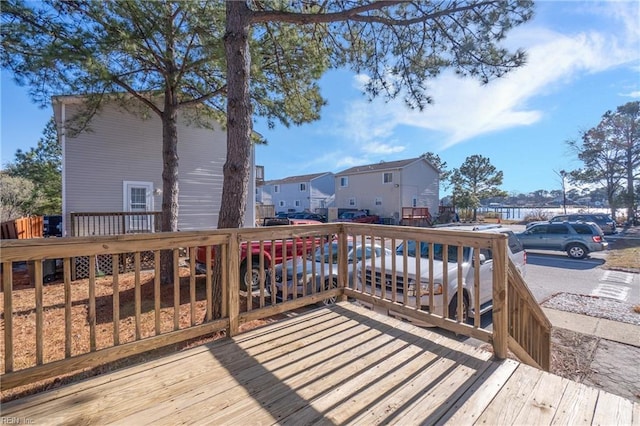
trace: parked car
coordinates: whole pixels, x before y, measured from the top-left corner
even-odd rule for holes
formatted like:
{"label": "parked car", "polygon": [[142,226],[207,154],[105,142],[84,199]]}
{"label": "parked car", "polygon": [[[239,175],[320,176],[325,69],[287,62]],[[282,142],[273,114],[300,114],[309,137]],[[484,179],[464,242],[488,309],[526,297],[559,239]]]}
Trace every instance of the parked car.
{"label": "parked car", "polygon": [[608,243],[604,238],[604,234],[601,228],[596,224],[592,222],[567,222],[557,223],[545,222],[535,224],[531,226],[522,233],[516,234],[526,249],[566,251],[570,257],[580,259],[587,257],[590,252],[606,250]]}
{"label": "parked car", "polygon": [[[240,246],[241,251],[240,274],[240,291],[246,291],[250,288],[252,292],[259,291],[260,281],[260,257],[264,258],[264,268],[267,269],[294,256],[302,256],[311,252],[313,246],[311,241],[297,238],[282,240],[268,240],[260,242],[242,242]],[[313,220],[280,218],[265,218],[262,226],[303,225],[322,224]],[[206,247],[201,246],[196,249],[196,271],[200,274],[206,274]],[[316,243],[320,243],[323,239],[315,237]],[[212,256],[212,265],[215,256]]]}
{"label": "parked car", "polygon": [[379,216],[370,214],[369,210],[359,210],[355,211],[348,211],[341,213],[336,221],[339,222],[347,222],[362,223],[377,224],[381,222]]}
{"label": "parked car", "polygon": [[[326,289],[336,288],[337,284],[338,264],[338,241],[333,241],[317,249],[312,258],[308,260],[298,259],[295,265],[292,259],[275,267],[276,298],[282,301],[284,297],[283,286],[287,287],[287,298],[292,298],[294,290],[298,296],[303,296],[303,288],[306,284],[305,295],[312,294],[314,284],[316,292]],[[364,244],[364,246],[349,241],[347,246],[348,252],[347,256],[348,262],[348,276],[349,286],[353,283],[354,260],[358,263],[362,258],[369,259],[374,252],[376,257],[391,255],[392,251],[379,245]],[[330,298],[322,301],[326,304],[335,303],[335,298]],[[271,282],[271,274],[267,275],[267,283],[270,288]]]}
{"label": "parked car", "polygon": [[[404,297],[404,279],[408,280],[407,291],[407,305],[416,307],[416,283],[419,283],[421,296],[420,305],[422,310],[437,313],[442,313],[446,305],[449,318],[457,319],[458,263],[458,246],[447,245],[447,267],[444,263],[444,245],[439,243],[433,244],[433,252],[434,306],[429,306],[429,283],[430,251],[428,242],[418,242],[409,239],[406,243],[406,257],[415,258],[419,250],[420,277],[416,277],[416,261],[405,262],[405,242],[397,247],[394,260],[392,255],[384,259],[384,272],[381,259],[376,259],[372,268],[371,264],[365,264],[365,292],[370,292],[372,284],[376,289],[376,295],[381,296],[381,286],[385,286],[386,297],[392,298],[394,274],[396,285],[396,298],[401,301]],[[438,229],[448,230],[501,233],[508,235],[508,254],[523,277],[526,272],[526,254],[521,243],[512,231],[499,225],[476,226],[456,226]],[[475,306],[474,294],[475,270],[476,266],[473,261],[475,248],[464,246],[462,252],[461,275],[463,279],[463,322],[477,314],[471,307]],[[493,282],[492,277],[493,262],[491,250],[481,248],[479,255],[479,291],[480,315],[492,309]],[[446,268],[448,277],[447,300],[443,300],[443,272]],[[406,318],[400,312],[390,311],[390,315]],[[359,269],[356,275],[359,280],[362,275]],[[362,283],[359,283],[358,289],[362,289]]]}
{"label": "parked car", "polygon": [[583,214],[578,214],[556,215],[547,222],[533,222],[527,225],[527,229],[536,224],[543,223],[575,222],[581,221],[582,222],[592,222],[597,224],[605,234],[615,234],[616,230],[616,224],[609,214]]}
{"label": "parked car", "polygon": [[298,212],[291,216],[291,218],[298,219],[315,220],[324,223],[328,222],[326,216],[320,214],[308,212]]}

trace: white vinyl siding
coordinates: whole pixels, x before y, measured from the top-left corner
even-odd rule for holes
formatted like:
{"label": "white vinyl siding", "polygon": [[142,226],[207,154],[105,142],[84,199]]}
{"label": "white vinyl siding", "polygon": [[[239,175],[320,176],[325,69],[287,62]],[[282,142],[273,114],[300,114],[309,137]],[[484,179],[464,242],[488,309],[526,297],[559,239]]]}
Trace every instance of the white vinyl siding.
{"label": "white vinyl siding", "polygon": [[[162,202],[162,193],[153,189],[162,189],[162,127],[160,119],[152,113],[148,119],[143,119],[112,105],[106,105],[90,122],[88,132],[82,132],[74,137],[66,136],[65,141],[63,167],[65,172],[63,185],[65,189],[64,210],[67,214],[66,221],[70,212],[122,212],[124,198],[123,181],[135,181],[151,183],[151,207],[159,212]],[[188,126],[179,118],[178,130],[179,180],[179,203],[178,228],[182,230],[205,229],[214,229],[217,225],[223,182],[223,167],[226,157],[225,133],[221,130],[214,130]],[[78,110],[77,105],[66,104],[66,118],[72,117]],[[55,103],[56,120],[60,120],[62,106]],[[253,201],[246,207],[253,217]],[[250,182],[250,194],[254,188],[254,183]],[[222,127],[213,124],[218,129]]]}

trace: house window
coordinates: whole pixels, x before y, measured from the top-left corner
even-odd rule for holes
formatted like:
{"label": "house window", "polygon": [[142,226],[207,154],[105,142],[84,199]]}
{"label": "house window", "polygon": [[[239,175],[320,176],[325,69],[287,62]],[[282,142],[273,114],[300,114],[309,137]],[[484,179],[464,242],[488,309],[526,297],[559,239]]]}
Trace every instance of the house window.
{"label": "house window", "polygon": [[417,207],[417,201],[418,201],[416,197],[413,197],[412,200],[412,207]]}
{"label": "house window", "polygon": [[376,197],[375,200],[375,205],[377,206],[381,206],[382,204],[382,197]]}
{"label": "house window", "polygon": [[279,185],[274,185],[274,193],[278,193],[280,192],[280,188]]}
{"label": "house window", "polygon": [[348,185],[348,177],[345,176],[340,178],[340,187],[347,187]]}
{"label": "house window", "polygon": [[300,207],[301,203],[300,200],[295,200],[294,205],[296,207]]}
{"label": "house window", "polygon": [[305,190],[306,192],[306,184],[304,183],[300,183],[299,186],[300,191],[304,192]]}
{"label": "house window", "polygon": [[351,207],[355,207],[357,206],[356,199],[357,198],[353,197],[348,199],[348,205]]}
{"label": "house window", "polygon": [[285,207],[285,201],[281,200],[278,202],[278,206],[281,207]]}
{"label": "house window", "polygon": [[387,172],[383,174],[383,183],[392,183],[393,181],[393,173],[389,172]]}

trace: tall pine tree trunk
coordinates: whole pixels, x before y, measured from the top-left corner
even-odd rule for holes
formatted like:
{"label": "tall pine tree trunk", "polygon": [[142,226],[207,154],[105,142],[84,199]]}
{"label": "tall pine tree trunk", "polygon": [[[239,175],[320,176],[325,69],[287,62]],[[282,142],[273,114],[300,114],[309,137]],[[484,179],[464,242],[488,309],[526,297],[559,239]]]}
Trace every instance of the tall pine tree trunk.
{"label": "tall pine tree trunk", "polygon": [[[245,1],[232,1],[226,1],[226,30],[224,38],[227,63],[227,155],[224,167],[224,180],[221,207],[218,223],[218,229],[242,227],[246,208],[250,173],[250,163],[252,120],[252,110],[249,90],[250,74],[249,34],[251,13]],[[213,296],[214,318],[220,317],[222,286],[226,284],[221,282],[221,268],[214,268]],[[220,265],[220,250],[216,254],[215,264]],[[230,252],[231,257],[238,254]]]}
{"label": "tall pine tree trunk", "polygon": [[[163,185],[162,202],[161,231],[166,232],[174,232],[178,230],[178,211],[179,207],[178,200],[179,187],[178,170],[178,157],[177,146],[178,142],[177,125],[177,121],[178,111],[174,94],[169,89],[165,94],[165,103],[164,112],[162,116],[163,130],[163,170],[162,175]],[[172,251],[164,249],[161,253],[160,272],[162,284],[169,284],[173,282],[174,266]]]}

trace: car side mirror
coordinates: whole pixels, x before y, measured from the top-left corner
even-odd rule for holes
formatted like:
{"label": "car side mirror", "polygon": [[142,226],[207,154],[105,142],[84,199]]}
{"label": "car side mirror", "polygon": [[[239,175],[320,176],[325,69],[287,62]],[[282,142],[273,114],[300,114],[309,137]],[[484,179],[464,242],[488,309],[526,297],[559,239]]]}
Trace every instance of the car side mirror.
{"label": "car side mirror", "polygon": [[[484,264],[486,261],[486,256],[483,254],[479,254],[479,261],[480,265]],[[475,258],[474,261],[475,263]],[[473,266],[475,266],[474,264]]]}

